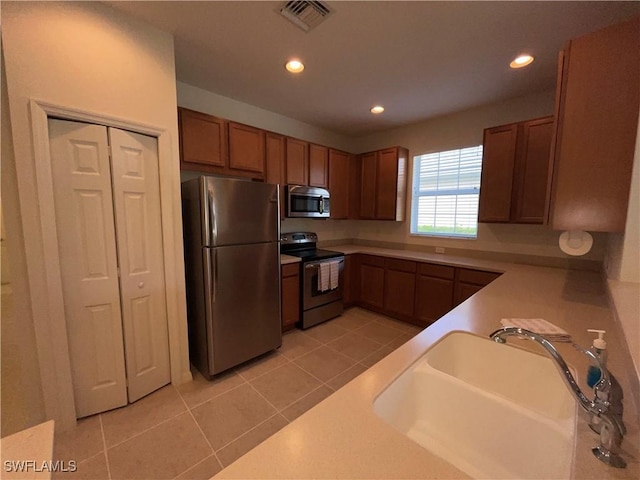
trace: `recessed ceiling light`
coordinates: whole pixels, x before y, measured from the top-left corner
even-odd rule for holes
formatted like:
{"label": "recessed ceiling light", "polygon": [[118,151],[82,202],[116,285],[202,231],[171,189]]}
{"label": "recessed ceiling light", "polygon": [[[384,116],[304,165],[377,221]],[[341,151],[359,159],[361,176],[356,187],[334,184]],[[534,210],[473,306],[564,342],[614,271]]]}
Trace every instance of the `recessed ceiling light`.
{"label": "recessed ceiling light", "polygon": [[375,106],[370,109],[371,113],[375,114],[379,114],[383,112],[384,111],[384,107],[378,105],[376,106]]}
{"label": "recessed ceiling light", "polygon": [[530,55],[526,54],[519,56],[512,61],[510,63],[510,67],[514,69],[521,68],[526,66],[530,64],[534,61],[534,57]]}
{"label": "recessed ceiling light", "polygon": [[286,63],[285,67],[289,72],[294,73],[299,73],[303,71],[304,69],[304,65],[298,60],[291,60]]}

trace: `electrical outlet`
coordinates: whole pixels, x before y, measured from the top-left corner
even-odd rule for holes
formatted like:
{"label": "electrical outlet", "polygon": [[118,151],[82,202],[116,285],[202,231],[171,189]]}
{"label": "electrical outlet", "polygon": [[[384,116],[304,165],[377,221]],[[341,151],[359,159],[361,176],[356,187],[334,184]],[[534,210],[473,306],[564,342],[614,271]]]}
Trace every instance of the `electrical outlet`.
{"label": "electrical outlet", "polygon": [[445,253],[445,248],[443,247],[436,247],[435,250],[436,253],[443,254]]}

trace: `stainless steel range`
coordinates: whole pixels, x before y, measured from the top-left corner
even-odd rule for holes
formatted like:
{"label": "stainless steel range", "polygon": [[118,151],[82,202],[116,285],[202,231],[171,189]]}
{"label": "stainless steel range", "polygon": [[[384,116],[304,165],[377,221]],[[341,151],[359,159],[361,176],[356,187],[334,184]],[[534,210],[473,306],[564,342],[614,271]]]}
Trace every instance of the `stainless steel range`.
{"label": "stainless steel range", "polygon": [[311,232],[281,233],[281,253],[300,257],[301,299],[300,321],[297,326],[303,329],[313,326],[342,314],[343,310],[343,281],[344,255],[339,252],[321,249],[317,249],[317,235]]}

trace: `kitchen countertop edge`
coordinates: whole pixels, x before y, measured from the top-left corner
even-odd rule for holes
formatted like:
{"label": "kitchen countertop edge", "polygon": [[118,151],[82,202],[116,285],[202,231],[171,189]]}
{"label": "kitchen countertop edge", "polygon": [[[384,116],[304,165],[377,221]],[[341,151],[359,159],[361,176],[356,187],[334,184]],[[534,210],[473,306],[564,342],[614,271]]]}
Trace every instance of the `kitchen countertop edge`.
{"label": "kitchen countertop edge", "polygon": [[[376,397],[391,383],[443,337],[454,331],[466,331],[485,337],[500,326],[500,318],[543,318],[570,332],[577,344],[589,347],[591,340],[586,328],[612,330],[608,342],[612,347],[621,343],[627,348],[624,339],[618,339],[612,326],[613,316],[608,304],[607,292],[601,274],[548,267],[541,267],[409,251],[354,245],[339,245],[328,248],[347,254],[362,253],[499,272],[503,275],[297,419],[220,472],[214,478],[433,478],[468,478],[466,474],[418,445],[376,416],[372,407]],[[610,479],[639,478],[640,466],[637,453],[640,449],[640,428],[635,408],[625,408],[625,417],[628,430],[622,453],[629,464],[625,470],[611,468],[595,459],[590,450],[599,440],[588,427],[586,413],[579,411],[572,479]],[[586,391],[585,378],[589,360],[570,345],[555,343],[556,347],[577,373],[577,382]],[[613,372],[621,372],[633,367],[628,364],[628,356],[618,354],[618,348],[610,348],[608,364]],[[518,346],[540,353],[535,343],[523,340],[512,340]],[[624,378],[618,378],[624,389],[628,383]]]}

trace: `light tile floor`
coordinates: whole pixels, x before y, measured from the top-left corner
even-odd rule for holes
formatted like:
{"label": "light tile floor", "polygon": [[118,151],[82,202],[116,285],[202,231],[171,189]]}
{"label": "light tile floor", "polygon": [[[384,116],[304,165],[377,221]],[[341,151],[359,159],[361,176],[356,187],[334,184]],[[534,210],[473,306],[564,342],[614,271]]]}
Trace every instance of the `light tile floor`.
{"label": "light tile floor", "polygon": [[351,308],[340,317],[307,330],[294,330],[284,335],[281,348],[223,374],[212,381],[206,381],[195,369],[193,382],[176,387],[169,385],[128,406],[80,420],[73,430],[56,435],[54,457],[62,461],[76,460],[78,468],[75,473],[57,474],[55,478],[96,479],[207,479],[295,419],[384,357],[420,331],[418,327],[358,308]]}

